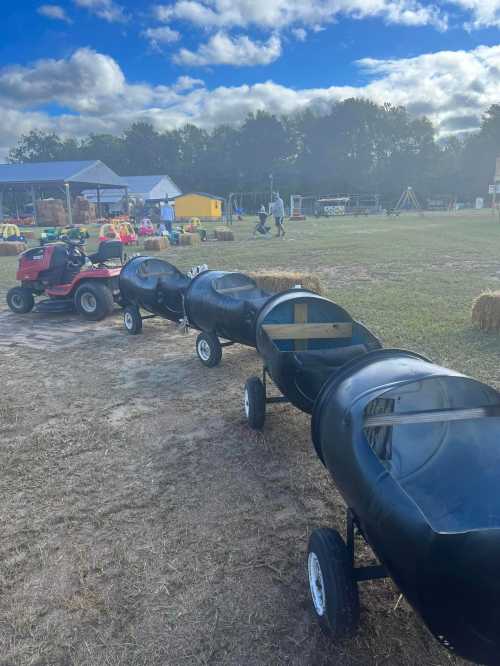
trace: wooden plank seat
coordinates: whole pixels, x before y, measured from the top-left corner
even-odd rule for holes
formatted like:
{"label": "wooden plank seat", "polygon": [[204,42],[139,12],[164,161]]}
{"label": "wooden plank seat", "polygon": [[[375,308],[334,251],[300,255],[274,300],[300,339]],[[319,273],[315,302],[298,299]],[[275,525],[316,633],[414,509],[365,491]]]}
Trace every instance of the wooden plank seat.
{"label": "wooden plank seat", "polygon": [[353,326],[351,322],[327,322],[325,323],[302,323],[280,324],[264,324],[262,328],[272,340],[297,340],[320,339],[352,338]]}

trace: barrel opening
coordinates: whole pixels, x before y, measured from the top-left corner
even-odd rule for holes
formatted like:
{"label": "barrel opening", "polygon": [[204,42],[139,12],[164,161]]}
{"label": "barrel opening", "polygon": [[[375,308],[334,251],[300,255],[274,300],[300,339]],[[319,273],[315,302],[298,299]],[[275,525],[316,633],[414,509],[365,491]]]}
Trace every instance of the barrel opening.
{"label": "barrel opening", "polygon": [[411,381],[378,396],[367,404],[364,411],[364,435],[368,444],[392,476],[418,506],[435,531],[458,531],[500,526],[500,496],[496,471],[500,464],[500,407],[497,394],[492,388],[473,380],[459,376],[433,377]]}

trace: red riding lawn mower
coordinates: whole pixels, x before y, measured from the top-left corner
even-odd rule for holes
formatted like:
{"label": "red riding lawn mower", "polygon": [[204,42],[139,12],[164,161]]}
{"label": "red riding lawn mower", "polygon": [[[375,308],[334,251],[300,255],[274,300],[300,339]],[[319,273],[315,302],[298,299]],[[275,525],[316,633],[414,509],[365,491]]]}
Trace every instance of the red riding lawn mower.
{"label": "red riding lawn mower", "polygon": [[[67,240],[63,242],[53,243],[25,251],[20,256],[16,278],[22,285],[10,289],[7,295],[7,304],[14,313],[21,314],[30,312],[35,306],[35,296],[47,295],[48,299],[37,301],[35,310],[39,312],[52,313],[71,312],[75,310],[89,320],[98,321],[111,314],[115,301],[119,302],[119,277],[123,263],[123,244],[117,240],[101,242],[97,252],[88,256],[83,252],[82,242]],[[110,265],[111,260],[119,260],[119,265]]]}

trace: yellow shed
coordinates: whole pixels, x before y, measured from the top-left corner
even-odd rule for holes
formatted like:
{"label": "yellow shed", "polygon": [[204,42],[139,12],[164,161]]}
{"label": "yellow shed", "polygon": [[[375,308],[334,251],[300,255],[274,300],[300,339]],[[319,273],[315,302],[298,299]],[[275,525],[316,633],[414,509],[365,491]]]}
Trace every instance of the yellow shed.
{"label": "yellow shed", "polygon": [[193,192],[180,195],[175,198],[175,214],[176,220],[188,220],[193,217],[199,218],[204,221],[219,221],[222,217],[222,210],[223,198],[204,193]]}

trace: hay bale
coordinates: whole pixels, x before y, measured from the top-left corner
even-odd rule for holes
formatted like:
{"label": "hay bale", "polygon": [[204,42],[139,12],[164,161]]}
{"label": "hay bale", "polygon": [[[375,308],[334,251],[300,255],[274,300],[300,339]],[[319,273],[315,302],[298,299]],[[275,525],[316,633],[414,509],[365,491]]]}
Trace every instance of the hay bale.
{"label": "hay bale", "polygon": [[255,280],[259,288],[267,292],[276,293],[284,291],[293,288],[297,285],[301,285],[305,289],[321,294],[323,293],[323,288],[318,277],[312,274],[300,272],[263,271],[261,272],[251,272],[246,274]]}
{"label": "hay bale", "polygon": [[215,230],[215,236],[217,240],[222,241],[234,241],[234,232],[226,227],[216,227]]}
{"label": "hay bale", "polygon": [[32,230],[23,230],[22,233],[26,239],[35,239],[35,232]]}
{"label": "hay bale", "polygon": [[38,223],[41,226],[67,226],[67,215],[62,200],[58,199],[45,199],[36,201],[36,207]]}
{"label": "hay bale", "polygon": [[152,251],[159,251],[167,248],[168,244],[167,238],[163,237],[149,237],[144,240],[144,249]]}
{"label": "hay bale", "polygon": [[179,239],[179,243],[184,246],[193,245],[199,244],[201,241],[200,236],[196,233],[192,233],[186,232],[180,234]]}
{"label": "hay bale", "polygon": [[472,311],[471,315],[472,323],[478,325],[481,330],[488,331],[500,331],[500,291],[490,291],[482,294],[474,300],[472,307]]}
{"label": "hay bale", "polygon": [[15,241],[4,241],[0,243],[0,256],[14,256],[19,254],[26,249],[26,244],[21,242]]}

